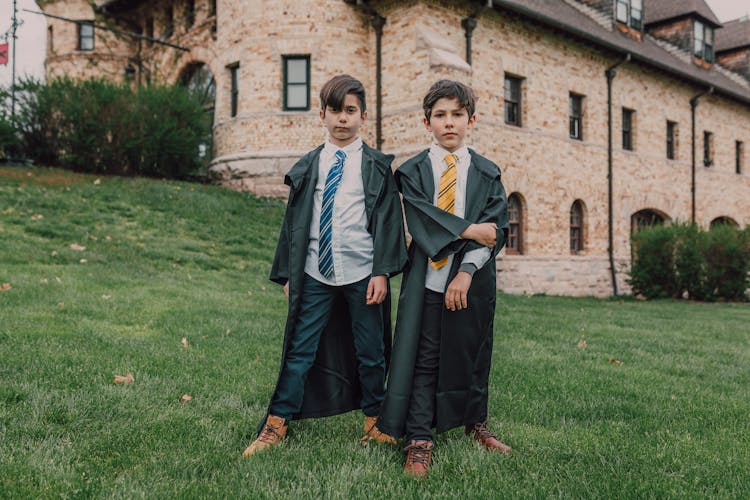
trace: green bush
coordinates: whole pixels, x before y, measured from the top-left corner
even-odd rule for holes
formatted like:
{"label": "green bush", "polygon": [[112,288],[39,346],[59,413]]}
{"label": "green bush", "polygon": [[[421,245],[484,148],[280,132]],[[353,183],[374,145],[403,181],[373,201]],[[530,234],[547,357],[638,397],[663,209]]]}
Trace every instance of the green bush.
{"label": "green bush", "polygon": [[719,225],[707,232],[707,238],[704,256],[706,263],[706,284],[712,295],[706,299],[721,298],[731,300],[739,300],[745,298],[745,293],[750,283],[748,279],[748,271],[750,271],[750,251],[746,237],[747,233],[728,225]]}
{"label": "green bush", "polygon": [[629,282],[635,293],[643,295],[648,298],[663,298],[677,296],[677,280],[674,263],[674,241],[673,232],[669,227],[661,226],[656,226],[648,229],[639,231],[633,235],[632,241],[633,257]]}
{"label": "green bush", "polygon": [[136,91],[127,86],[100,80],[85,80],[55,79],[44,85],[34,81],[21,82],[19,93],[18,127],[24,154],[38,162],[91,173],[152,176],[178,178],[189,176],[202,166],[198,148],[211,133],[209,117],[184,87],[176,86],[158,86],[141,88]]}
{"label": "green bush", "polygon": [[733,300],[744,300],[750,283],[748,276],[750,269],[750,229],[740,230],[729,225],[717,226],[706,232],[692,224],[678,224],[671,226],[658,226],[640,231],[632,236],[633,258],[629,281],[634,293],[650,298],[681,297],[686,296],[695,300],[713,301],[718,299]]}

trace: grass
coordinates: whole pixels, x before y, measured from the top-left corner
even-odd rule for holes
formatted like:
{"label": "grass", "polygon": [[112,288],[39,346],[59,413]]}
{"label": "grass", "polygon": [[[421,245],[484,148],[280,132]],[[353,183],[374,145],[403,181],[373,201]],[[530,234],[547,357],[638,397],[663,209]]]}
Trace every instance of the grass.
{"label": "grass", "polygon": [[[248,460],[240,458],[268,402],[277,375],[286,304],[281,288],[266,280],[284,205],[213,187],[166,181],[85,176],[51,169],[0,167],[0,282],[11,286],[0,294],[0,497],[150,497],[416,498],[579,497],[747,497],[750,493],[750,309],[747,305],[498,295],[490,401],[491,427],[515,449],[509,458],[481,451],[457,429],[438,437],[431,478],[421,482],[402,477],[402,456],[397,448],[358,445],[362,419],[358,412],[325,419],[294,422],[285,445]],[[134,384],[114,385],[113,377],[133,373]],[[194,399],[180,403],[185,393]]]}

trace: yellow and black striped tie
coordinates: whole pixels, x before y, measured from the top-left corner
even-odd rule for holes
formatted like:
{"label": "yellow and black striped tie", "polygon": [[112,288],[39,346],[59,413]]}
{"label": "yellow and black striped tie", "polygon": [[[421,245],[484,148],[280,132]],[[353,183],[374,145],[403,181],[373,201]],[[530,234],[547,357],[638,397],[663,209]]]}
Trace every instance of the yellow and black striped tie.
{"label": "yellow and black striped tie", "polygon": [[[447,154],[444,159],[447,165],[440,178],[437,207],[450,213],[454,213],[455,203],[455,196],[457,173],[457,157],[452,154]],[[434,269],[441,269],[448,261],[447,257],[438,261],[429,261]]]}

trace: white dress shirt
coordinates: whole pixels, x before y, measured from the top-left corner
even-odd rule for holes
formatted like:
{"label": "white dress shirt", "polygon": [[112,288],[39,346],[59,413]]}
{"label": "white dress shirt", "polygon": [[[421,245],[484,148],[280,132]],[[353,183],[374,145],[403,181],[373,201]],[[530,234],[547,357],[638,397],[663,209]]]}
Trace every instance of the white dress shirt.
{"label": "white dress shirt", "polygon": [[[341,286],[359,281],[371,275],[373,260],[373,240],[367,229],[367,219],[364,190],[361,170],[362,162],[362,140],[358,138],[352,143],[342,149],[328,141],[320,153],[318,165],[318,179],[315,189],[312,216],[310,227],[308,251],[305,266],[305,273],[322,283],[334,286]],[[318,269],[320,218],[323,192],[328,172],[335,162],[335,153],[340,149],[346,154],[342,177],[334,198],[332,225],[332,248],[334,275],[330,279],[323,276]]]}
{"label": "white dress shirt", "polygon": [[[456,169],[457,173],[455,196],[454,215],[463,218],[465,213],[467,176],[471,162],[471,157],[467,147],[463,146],[452,153],[458,158]],[[428,263],[425,287],[439,293],[444,293],[454,256],[450,255],[446,264],[437,270]],[[435,143],[430,147],[429,158],[431,162],[435,186],[433,203],[437,205],[439,190],[440,178],[447,165],[445,161],[445,155],[452,154]],[[474,264],[478,270],[489,260],[491,253],[489,248],[483,247],[465,253],[461,264]]]}

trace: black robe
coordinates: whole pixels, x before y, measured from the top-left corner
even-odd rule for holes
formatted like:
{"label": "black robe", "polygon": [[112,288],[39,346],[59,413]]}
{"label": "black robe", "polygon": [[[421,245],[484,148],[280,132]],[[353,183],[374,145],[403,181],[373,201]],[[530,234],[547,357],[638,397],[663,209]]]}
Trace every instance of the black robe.
{"label": "black robe", "polygon": [[[331,317],[321,337],[315,361],[309,372],[305,385],[303,402],[300,413],[294,419],[330,416],[359,408],[361,393],[348,307],[343,299],[334,302]],[[291,335],[296,325],[301,301],[305,262],[307,257],[314,196],[319,171],[318,164],[322,145],[301,158],[285,176],[285,182],[290,188],[288,202],[269,279],[282,285],[289,281],[288,313],[285,330],[281,364],[282,369]],[[393,156],[383,154],[363,144],[361,169],[364,188],[368,230],[373,239],[373,264],[372,275],[394,275],[402,271],[407,261],[402,209],[391,166]],[[388,363],[391,343],[390,286],[389,293],[383,304],[384,326],[383,337]]]}
{"label": "black robe", "polygon": [[499,168],[493,163],[470,149],[471,162],[467,178],[465,213],[463,219],[434,206],[434,177],[428,150],[407,161],[394,174],[402,195],[407,226],[413,238],[409,250],[409,264],[403,276],[387,390],[378,426],[380,430],[396,437],[404,435],[419,337],[428,258],[439,260],[453,253],[454,257],[447,284],[454,278],[465,253],[482,246],[475,242],[458,237],[471,223],[492,222],[497,224],[497,242],[487,263],[475,272],[468,293],[468,308],[453,312],[443,309],[438,381],[436,395],[436,411],[434,425],[439,433],[461,425],[468,425],[484,421],[487,417],[488,382],[491,359],[496,288],[496,269],[495,256],[505,243],[508,231],[507,201]]}

